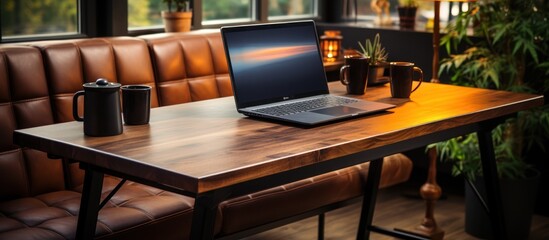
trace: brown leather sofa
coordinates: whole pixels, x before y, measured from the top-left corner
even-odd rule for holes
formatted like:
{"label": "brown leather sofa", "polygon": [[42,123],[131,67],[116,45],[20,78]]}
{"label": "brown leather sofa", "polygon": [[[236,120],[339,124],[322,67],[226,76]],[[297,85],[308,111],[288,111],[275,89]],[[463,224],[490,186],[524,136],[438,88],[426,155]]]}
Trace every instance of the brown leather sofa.
{"label": "brown leather sofa", "polygon": [[[233,95],[219,31],[201,30],[188,33],[171,33],[147,35],[143,36],[63,40],[0,45],[0,239],[74,239],[81,194],[83,173],[76,162],[66,159],[52,159],[42,152],[17,146],[12,143],[12,130],[63,122],[72,121],[72,95],[82,89],[82,83],[94,81],[101,77],[123,84],[146,84],[153,88],[151,107],[158,107]],[[240,237],[305,217],[312,216],[358,198],[362,195],[368,167],[367,163],[225,201],[220,206],[215,229],[217,237]],[[96,235],[98,239],[188,239],[194,199],[128,181],[122,187],[99,213]],[[401,154],[384,158],[380,188],[386,187],[406,181],[409,177],[412,167],[410,159]],[[106,175],[103,188],[103,197],[107,196],[121,180]]]}

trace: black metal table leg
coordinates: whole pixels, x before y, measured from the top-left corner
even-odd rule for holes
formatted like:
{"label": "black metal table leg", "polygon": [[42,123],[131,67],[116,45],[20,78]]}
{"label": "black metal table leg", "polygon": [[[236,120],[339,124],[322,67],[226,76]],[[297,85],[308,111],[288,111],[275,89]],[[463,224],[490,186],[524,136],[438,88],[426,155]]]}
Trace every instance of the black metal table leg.
{"label": "black metal table leg", "polygon": [[377,194],[380,180],[382,167],[383,163],[383,158],[371,161],[369,166],[367,182],[366,183],[366,188],[363,200],[361,215],[357,235],[357,239],[369,239],[370,231],[370,227],[372,224],[376,201]]}
{"label": "black metal table leg", "polygon": [[95,231],[96,227],[103,181],[104,174],[93,170],[89,168],[84,165],[81,165],[85,172],[82,194],[77,226],[76,239],[93,239],[95,235]]}
{"label": "black metal table leg", "polygon": [[489,216],[492,228],[493,239],[507,239],[505,232],[505,221],[503,211],[503,207],[501,199],[501,194],[498,175],[497,171],[495,155],[492,138],[491,131],[492,128],[487,127],[477,132],[478,138],[483,171],[485,188],[486,188],[486,196],[489,209]]}
{"label": "black metal table leg", "polygon": [[324,238],[325,220],[325,213],[322,213],[318,215],[318,219],[317,234],[317,239],[319,240],[323,240]]}
{"label": "black metal table leg", "polygon": [[195,198],[195,203],[192,221],[191,230],[191,239],[201,239],[203,240],[214,239],[214,230],[218,206],[221,201],[225,199],[227,195],[221,191],[216,191],[202,194]]}

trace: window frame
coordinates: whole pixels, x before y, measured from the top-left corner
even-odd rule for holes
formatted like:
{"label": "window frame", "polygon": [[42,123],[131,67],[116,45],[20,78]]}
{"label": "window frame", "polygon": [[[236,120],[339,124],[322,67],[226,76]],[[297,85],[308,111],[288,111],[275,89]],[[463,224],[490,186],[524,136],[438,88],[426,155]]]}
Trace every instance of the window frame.
{"label": "window frame", "polygon": [[[220,20],[212,20],[203,22],[202,11],[203,9],[201,0],[191,0],[190,4],[193,11],[192,24],[191,29],[194,30],[206,28],[218,28],[222,26],[226,26],[244,24],[248,24],[272,22],[288,21],[292,20],[309,19],[319,20],[321,18],[319,10],[322,0],[315,0],[313,16],[301,16],[281,17],[277,17],[269,19],[268,12],[268,0],[251,0],[251,15],[250,19],[244,18],[240,19]],[[139,29],[128,30],[128,35],[136,36],[146,34],[160,33],[164,31],[161,25],[160,27],[154,27]]]}
{"label": "window frame", "polygon": [[[99,0],[77,0],[79,14],[78,15],[79,33],[59,34],[17,37],[9,37],[4,39],[0,32],[0,44],[7,43],[12,43],[33,41],[71,39],[99,37],[120,36],[134,36],[164,32],[163,26],[128,30],[128,0],[105,1]],[[193,9],[193,16],[191,29],[194,30],[205,28],[218,28],[222,26],[244,24],[287,21],[306,19],[321,20],[322,18],[320,9],[323,9],[324,1],[320,0],[314,0],[314,8],[313,16],[305,15],[297,15],[286,17],[282,17],[278,16],[269,18],[268,14],[268,0],[251,0],[251,19],[219,20],[214,20],[210,23],[202,24],[202,0],[191,0],[190,4]]]}

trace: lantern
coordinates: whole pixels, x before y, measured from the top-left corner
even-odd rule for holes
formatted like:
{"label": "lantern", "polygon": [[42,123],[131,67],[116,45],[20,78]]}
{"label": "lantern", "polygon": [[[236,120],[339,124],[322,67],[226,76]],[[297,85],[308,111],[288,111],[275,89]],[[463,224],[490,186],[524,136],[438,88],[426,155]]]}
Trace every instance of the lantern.
{"label": "lantern", "polygon": [[340,35],[340,31],[332,30],[326,30],[322,36],[320,38],[320,42],[323,59],[324,62],[334,62],[340,58],[341,54],[341,42],[343,37]]}

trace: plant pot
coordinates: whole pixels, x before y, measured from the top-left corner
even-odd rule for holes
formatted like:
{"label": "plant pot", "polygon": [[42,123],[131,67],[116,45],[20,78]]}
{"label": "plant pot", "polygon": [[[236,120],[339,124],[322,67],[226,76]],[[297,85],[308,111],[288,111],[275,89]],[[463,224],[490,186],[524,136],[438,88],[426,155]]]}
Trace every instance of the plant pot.
{"label": "plant pot", "polygon": [[[532,216],[535,204],[538,185],[540,180],[540,173],[536,170],[532,170],[527,175],[527,179],[500,179],[501,197],[504,211],[506,231],[506,236],[510,239],[528,239],[531,225]],[[472,188],[466,182],[465,187],[466,204],[465,223],[465,231],[473,236],[484,239],[493,239],[489,218],[484,208],[476,196]],[[482,177],[478,177],[473,183],[484,199],[486,199],[485,189]]]}
{"label": "plant pot", "polygon": [[416,17],[417,7],[408,7],[398,6],[397,8],[399,16],[399,25],[401,29],[414,29],[415,27],[415,21]]}
{"label": "plant pot", "polygon": [[368,75],[367,86],[374,86],[386,83],[388,82],[388,78],[384,76],[385,68],[385,66],[381,65],[370,65],[369,68]]}
{"label": "plant pot", "polygon": [[185,32],[190,31],[191,28],[192,12],[172,12],[162,11],[162,16],[164,24],[165,30],[167,32]]}

